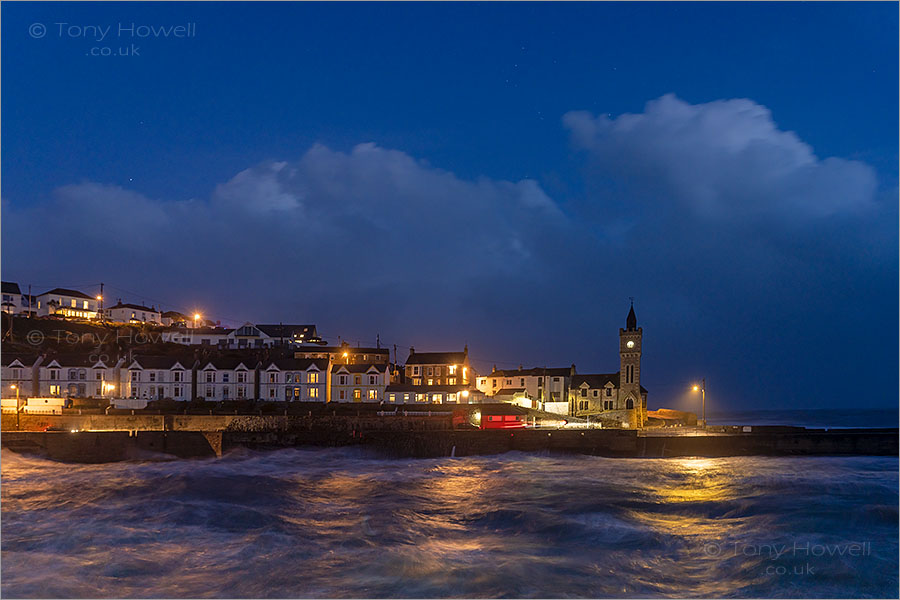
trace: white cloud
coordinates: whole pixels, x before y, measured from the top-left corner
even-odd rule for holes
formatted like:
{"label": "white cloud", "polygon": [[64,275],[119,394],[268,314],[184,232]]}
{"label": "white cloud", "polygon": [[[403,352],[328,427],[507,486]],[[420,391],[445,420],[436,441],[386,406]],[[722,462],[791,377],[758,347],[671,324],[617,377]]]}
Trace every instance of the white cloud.
{"label": "white cloud", "polygon": [[747,99],[720,100],[703,104],[691,105],[670,94],[649,102],[642,114],[625,114],[611,119],[604,115],[595,116],[583,111],[568,112],[563,119],[576,146],[591,153],[593,174],[632,184],[630,190],[648,193],[660,204],[672,202],[694,214],[716,219],[735,220],[757,216],[812,217],[868,210],[872,205],[878,182],[873,169],[864,163],[836,158],[818,159],[810,146],[792,132],[779,130],[767,108]]}

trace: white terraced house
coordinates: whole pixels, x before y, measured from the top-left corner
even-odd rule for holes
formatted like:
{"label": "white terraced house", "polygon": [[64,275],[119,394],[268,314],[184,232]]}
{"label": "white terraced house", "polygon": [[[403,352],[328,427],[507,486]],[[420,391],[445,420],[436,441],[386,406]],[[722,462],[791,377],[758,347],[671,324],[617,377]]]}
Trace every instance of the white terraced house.
{"label": "white terraced house", "polygon": [[22,355],[3,352],[2,357],[2,395],[5,398],[9,397],[14,398],[18,395],[21,399],[35,395],[37,373],[42,357],[34,355]]}
{"label": "white terraced house", "polygon": [[326,359],[285,358],[267,362],[260,374],[260,399],[274,401],[327,402],[331,383],[330,370],[330,361]]}
{"label": "white terraced house", "polygon": [[54,397],[105,398],[118,396],[122,387],[121,376],[121,369],[125,362],[123,358],[113,361],[91,360],[92,356],[82,355],[62,355],[50,358],[44,358],[38,367],[37,395],[43,397],[50,396]]}
{"label": "white terraced house", "polygon": [[390,368],[388,364],[338,364],[331,367],[331,402],[379,402],[383,400],[385,388],[390,384]]}
{"label": "white terraced house", "polygon": [[205,362],[197,372],[197,396],[208,401],[222,401],[256,399],[256,390],[259,361],[251,359],[215,358]]}
{"label": "white terraced house", "polygon": [[135,358],[127,369],[128,374],[125,382],[122,396],[149,400],[173,399],[177,401],[189,401],[192,397],[192,370],[196,363],[195,359],[188,359],[166,356],[146,356]]}

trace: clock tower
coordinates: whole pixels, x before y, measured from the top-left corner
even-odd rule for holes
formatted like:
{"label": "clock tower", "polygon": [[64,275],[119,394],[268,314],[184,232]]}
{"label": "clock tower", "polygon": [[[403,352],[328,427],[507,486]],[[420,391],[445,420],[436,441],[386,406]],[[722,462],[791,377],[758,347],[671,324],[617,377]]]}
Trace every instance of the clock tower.
{"label": "clock tower", "polygon": [[618,409],[634,409],[633,427],[641,427],[646,421],[646,409],[645,400],[642,394],[640,382],[641,357],[642,353],[642,329],[637,326],[637,321],[632,302],[626,321],[626,327],[620,330],[620,366],[618,396]]}

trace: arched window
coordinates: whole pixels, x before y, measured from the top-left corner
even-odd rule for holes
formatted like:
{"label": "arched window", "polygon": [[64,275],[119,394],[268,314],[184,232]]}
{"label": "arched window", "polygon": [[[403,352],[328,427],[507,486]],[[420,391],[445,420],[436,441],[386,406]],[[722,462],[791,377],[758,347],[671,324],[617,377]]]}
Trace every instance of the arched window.
{"label": "arched window", "polygon": [[626,401],[626,409],[633,409],[634,407],[634,402],[632,398],[628,398]]}

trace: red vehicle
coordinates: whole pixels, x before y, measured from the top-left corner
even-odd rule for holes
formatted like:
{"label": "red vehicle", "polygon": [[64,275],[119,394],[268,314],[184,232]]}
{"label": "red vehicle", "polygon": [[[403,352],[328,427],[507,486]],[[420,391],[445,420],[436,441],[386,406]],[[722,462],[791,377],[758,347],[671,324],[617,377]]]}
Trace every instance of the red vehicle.
{"label": "red vehicle", "polygon": [[521,429],[526,427],[526,417],[523,415],[514,415],[510,414],[504,415],[486,415],[482,414],[480,429]]}

